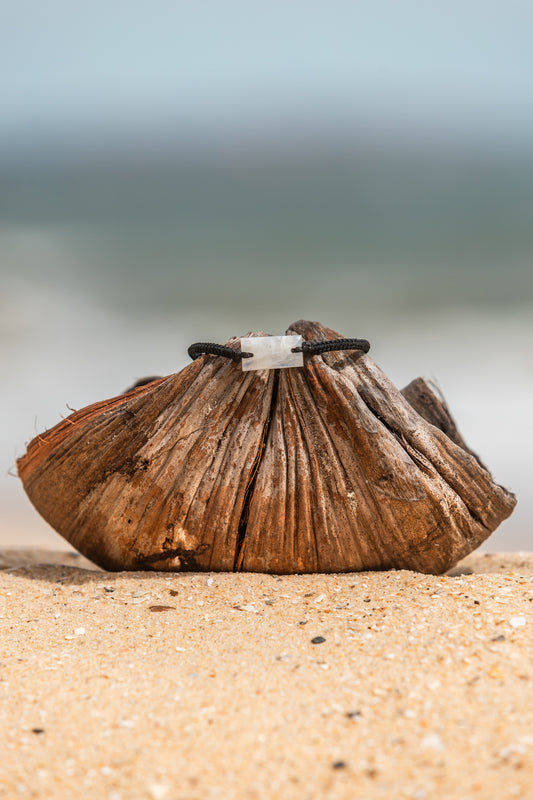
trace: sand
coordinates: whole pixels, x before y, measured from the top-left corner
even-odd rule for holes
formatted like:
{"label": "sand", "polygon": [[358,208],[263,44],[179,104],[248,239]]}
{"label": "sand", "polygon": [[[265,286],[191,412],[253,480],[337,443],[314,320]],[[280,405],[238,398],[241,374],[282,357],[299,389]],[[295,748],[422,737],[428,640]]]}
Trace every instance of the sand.
{"label": "sand", "polygon": [[69,798],[85,796],[110,800],[192,800],[208,798],[410,798],[414,800],[533,797],[533,554],[473,555],[449,576],[431,576],[401,572],[276,577],[246,574],[104,573],[70,553],[2,550],[0,560],[0,798]]}

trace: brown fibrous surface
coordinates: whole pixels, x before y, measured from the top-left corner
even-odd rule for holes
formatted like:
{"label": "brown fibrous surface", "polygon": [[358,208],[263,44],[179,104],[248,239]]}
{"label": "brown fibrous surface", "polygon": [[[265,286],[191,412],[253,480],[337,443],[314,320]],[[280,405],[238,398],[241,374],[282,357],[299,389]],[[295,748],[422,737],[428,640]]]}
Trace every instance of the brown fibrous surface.
{"label": "brown fibrous surface", "polygon": [[[17,466],[28,496],[45,519],[83,554],[107,570],[248,571],[284,574],[402,568],[441,574],[474,549],[512,512],[517,498],[495,482],[474,453],[466,447],[446,407],[425,382],[415,381],[401,393],[367,354],[357,350],[306,357],[304,368],[243,373],[237,363],[212,355],[203,356],[177,374],[158,379],[115,398],[82,409],[33,440]],[[309,340],[339,338],[339,334],[319,324],[300,320],[287,330]]]}

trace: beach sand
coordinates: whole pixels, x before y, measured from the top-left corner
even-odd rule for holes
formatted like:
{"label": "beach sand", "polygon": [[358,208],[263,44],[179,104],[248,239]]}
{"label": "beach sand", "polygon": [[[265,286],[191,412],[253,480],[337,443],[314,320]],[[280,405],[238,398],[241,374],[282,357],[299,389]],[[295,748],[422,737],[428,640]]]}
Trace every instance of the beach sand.
{"label": "beach sand", "polygon": [[85,796],[110,800],[203,800],[207,798],[410,798],[414,800],[533,797],[533,554],[472,555],[448,576],[428,576],[406,571],[333,575],[275,576],[259,574],[105,573],[69,552],[0,550],[0,798],[69,798]]}

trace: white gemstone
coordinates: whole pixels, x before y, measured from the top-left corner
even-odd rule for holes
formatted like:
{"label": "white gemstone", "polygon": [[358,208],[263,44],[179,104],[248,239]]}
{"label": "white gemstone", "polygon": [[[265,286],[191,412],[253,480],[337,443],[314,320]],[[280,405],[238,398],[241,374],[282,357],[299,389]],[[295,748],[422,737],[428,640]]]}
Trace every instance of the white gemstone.
{"label": "white gemstone", "polygon": [[302,346],[302,336],[268,336],[266,337],[249,337],[241,338],[241,351],[253,353],[253,358],[243,358],[241,362],[243,371],[299,367],[303,367],[303,352],[293,353],[291,349]]}

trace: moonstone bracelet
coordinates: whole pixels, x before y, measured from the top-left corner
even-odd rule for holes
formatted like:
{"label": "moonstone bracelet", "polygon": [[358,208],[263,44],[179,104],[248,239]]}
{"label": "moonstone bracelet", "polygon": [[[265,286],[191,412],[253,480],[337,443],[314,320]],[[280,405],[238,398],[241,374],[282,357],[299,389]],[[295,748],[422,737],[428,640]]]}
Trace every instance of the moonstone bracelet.
{"label": "moonstone bracelet", "polygon": [[200,342],[192,344],[188,349],[189,356],[194,359],[206,354],[210,354],[225,357],[236,362],[241,361],[243,371],[299,367],[303,366],[303,354],[311,356],[333,351],[348,350],[359,350],[367,353],[371,347],[367,340],[354,338],[320,341],[304,341],[300,335],[284,336],[246,337],[240,339],[241,350],[237,350],[231,347],[217,344]]}

